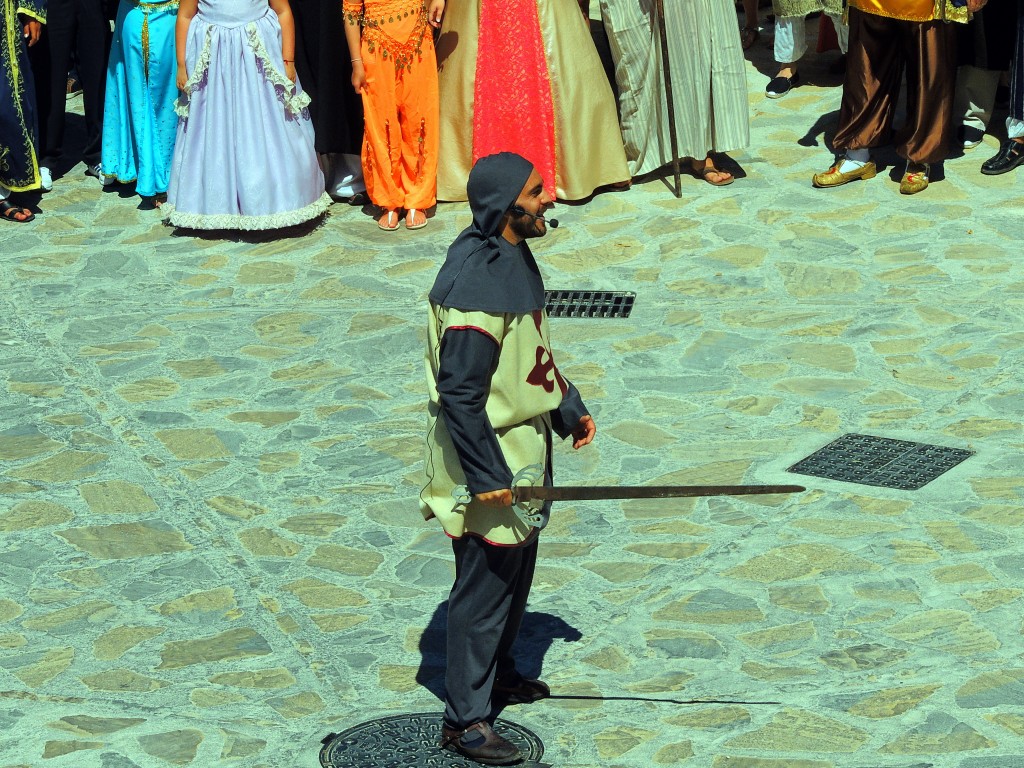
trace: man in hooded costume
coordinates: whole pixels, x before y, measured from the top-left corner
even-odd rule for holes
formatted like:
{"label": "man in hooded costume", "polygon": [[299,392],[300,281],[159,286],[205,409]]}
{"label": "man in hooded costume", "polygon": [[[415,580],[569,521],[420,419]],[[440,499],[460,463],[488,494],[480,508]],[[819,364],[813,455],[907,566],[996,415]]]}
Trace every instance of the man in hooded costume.
{"label": "man in hooded costume", "polygon": [[[548,332],[543,281],[526,239],[546,234],[545,212],[553,206],[540,175],[521,155],[502,153],[481,158],[470,172],[467,190],[474,221],[454,242],[430,292],[426,365],[429,391],[426,483],[421,495],[421,509],[426,519],[436,518],[452,541],[457,573],[448,603],[446,708],[441,746],[471,759],[492,764],[508,764],[522,759],[517,748],[492,730],[489,720],[495,705],[535,701],[551,693],[543,681],[526,679],[517,672],[511,652],[524,613],[535,566],[539,528],[524,521],[513,511],[511,487],[515,473],[529,466],[543,467],[544,483],[551,483],[551,432],[574,439],[574,449],[592,441],[596,429],[575,387],[561,376],[553,360]],[[464,484],[472,497],[466,504],[456,500],[451,492]]]}

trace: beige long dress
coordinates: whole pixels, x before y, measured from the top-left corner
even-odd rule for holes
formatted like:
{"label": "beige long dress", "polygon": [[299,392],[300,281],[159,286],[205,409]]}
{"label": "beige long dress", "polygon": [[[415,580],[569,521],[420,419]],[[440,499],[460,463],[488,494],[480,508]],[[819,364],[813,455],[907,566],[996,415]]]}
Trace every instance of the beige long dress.
{"label": "beige long dress", "polygon": [[[584,18],[575,0],[537,0],[538,15],[550,81],[555,121],[556,192],[559,199],[576,200],[586,198],[598,187],[628,180],[630,176],[625,157],[614,98]],[[473,162],[473,129],[474,95],[481,0],[452,2],[446,9],[436,49],[439,69],[440,113],[440,145],[437,199],[451,201],[466,200],[466,185]]]}

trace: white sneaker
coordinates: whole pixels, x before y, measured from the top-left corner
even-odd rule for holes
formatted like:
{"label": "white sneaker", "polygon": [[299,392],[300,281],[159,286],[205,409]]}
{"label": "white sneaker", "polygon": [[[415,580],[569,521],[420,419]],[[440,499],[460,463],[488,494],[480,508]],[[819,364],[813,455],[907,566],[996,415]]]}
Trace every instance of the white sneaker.
{"label": "white sneaker", "polygon": [[39,166],[40,185],[42,192],[50,192],[53,188],[53,184],[52,175],[50,169],[44,166]]}
{"label": "white sneaker", "polygon": [[113,178],[104,174],[99,164],[95,165],[87,165],[85,173],[88,175],[96,177],[102,186],[108,186],[114,182]]}

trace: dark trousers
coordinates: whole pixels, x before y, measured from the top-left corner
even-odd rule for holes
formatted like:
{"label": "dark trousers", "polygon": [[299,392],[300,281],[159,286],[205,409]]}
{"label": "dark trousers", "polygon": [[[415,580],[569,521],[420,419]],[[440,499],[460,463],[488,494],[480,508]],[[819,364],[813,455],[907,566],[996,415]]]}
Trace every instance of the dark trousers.
{"label": "dark trousers", "polygon": [[76,56],[77,70],[83,91],[86,139],[82,159],[89,165],[99,165],[101,154],[103,103],[107,60],[111,36],[107,17],[102,0],[49,0],[47,12],[48,22],[45,26],[40,49],[33,57],[33,70],[35,74],[39,109],[39,165],[53,169],[62,157],[65,131],[66,85],[73,52]]}
{"label": "dark trousers", "polygon": [[1017,20],[1016,25],[1017,31],[1015,47],[1010,68],[1010,94],[1009,117],[1018,120],[1024,120],[1024,0],[1018,0],[1017,9]]}
{"label": "dark trousers", "polygon": [[461,729],[487,718],[492,710],[491,693],[495,680],[514,681],[517,675],[511,651],[524,614],[536,564],[537,539],[523,547],[504,547],[488,544],[478,537],[467,535],[453,542],[456,565],[456,579],[449,597],[447,625],[446,725]]}
{"label": "dark trousers", "polygon": [[888,143],[904,68],[907,82],[907,122],[896,137],[898,155],[916,163],[940,162],[947,157],[954,131],[953,119],[955,82],[955,25],[940,21],[922,22],[905,21],[878,16],[850,8],[849,13],[850,38],[838,131],[833,141],[836,150],[873,148]]}

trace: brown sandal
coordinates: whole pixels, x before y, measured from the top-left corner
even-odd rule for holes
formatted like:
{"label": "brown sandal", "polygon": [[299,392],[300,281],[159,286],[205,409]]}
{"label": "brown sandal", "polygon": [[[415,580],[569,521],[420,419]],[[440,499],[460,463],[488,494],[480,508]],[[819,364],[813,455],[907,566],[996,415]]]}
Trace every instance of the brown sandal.
{"label": "brown sandal", "polygon": [[755,44],[759,38],[759,29],[752,27],[743,27],[740,31],[742,49],[745,51],[750,49]]}
{"label": "brown sandal", "polygon": [[[734,182],[735,178],[730,172],[719,169],[712,164],[707,164],[702,168],[698,168],[695,164],[691,163],[691,171],[694,177],[702,180],[713,186],[725,186]],[[708,176],[713,173],[729,176],[728,178],[717,181],[712,181]],[[710,158],[704,162],[709,163]]]}
{"label": "brown sandal", "polygon": [[[439,746],[443,749],[454,752],[476,762],[488,765],[507,765],[521,762],[523,758],[519,748],[494,731],[487,721],[481,721],[471,725],[464,730],[454,729],[444,725]],[[464,741],[463,737],[475,731],[479,733],[475,737]]]}

